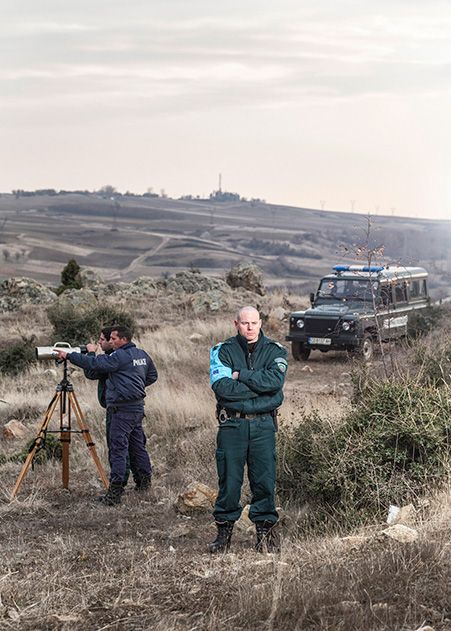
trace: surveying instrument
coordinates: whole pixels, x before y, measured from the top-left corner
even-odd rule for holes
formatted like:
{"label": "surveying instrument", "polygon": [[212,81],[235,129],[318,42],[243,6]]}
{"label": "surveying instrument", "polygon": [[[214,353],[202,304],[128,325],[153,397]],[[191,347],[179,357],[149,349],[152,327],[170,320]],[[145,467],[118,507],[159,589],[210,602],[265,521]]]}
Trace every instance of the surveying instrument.
{"label": "surveying instrument", "polygon": [[[109,486],[109,482],[95,448],[95,444],[93,441],[74,391],[74,387],[68,378],[67,359],[56,361],[57,365],[63,363],[63,378],[56,387],[55,394],[49,404],[38,434],[33,442],[11,494],[10,499],[14,499],[38,451],[44,448],[47,434],[52,433],[59,434],[62,451],[62,482],[64,490],[69,488],[69,453],[72,434],[81,434],[84,440],[106,490]],[[36,352],[39,359],[54,358],[57,354],[54,350],[63,350],[68,351],[67,345],[61,344],[53,346],[49,352],[50,357],[45,356],[42,351],[45,347],[37,348]],[[48,429],[51,420],[57,408],[59,412],[59,429],[53,430]],[[72,419],[74,415],[79,429],[72,429]],[[71,351],[78,350],[72,348]]]}

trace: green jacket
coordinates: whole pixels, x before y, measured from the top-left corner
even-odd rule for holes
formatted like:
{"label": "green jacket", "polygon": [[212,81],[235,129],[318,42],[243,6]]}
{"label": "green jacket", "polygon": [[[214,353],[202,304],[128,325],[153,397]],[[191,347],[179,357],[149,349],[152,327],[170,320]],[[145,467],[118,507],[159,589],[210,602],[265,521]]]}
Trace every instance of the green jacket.
{"label": "green jacket", "polygon": [[[279,407],[283,400],[283,387],[287,370],[287,351],[283,346],[267,337],[261,332],[252,354],[248,352],[248,344],[246,338],[238,334],[213,347],[210,353],[210,382],[217,400],[218,406],[247,414],[259,414],[268,413]],[[232,379],[232,374],[235,370],[239,372],[239,379]]]}

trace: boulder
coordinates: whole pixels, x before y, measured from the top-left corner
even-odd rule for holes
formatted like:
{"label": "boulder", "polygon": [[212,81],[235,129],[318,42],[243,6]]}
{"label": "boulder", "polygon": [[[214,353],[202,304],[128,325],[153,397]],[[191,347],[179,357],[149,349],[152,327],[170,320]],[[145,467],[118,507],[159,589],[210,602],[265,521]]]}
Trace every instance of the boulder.
{"label": "boulder", "polygon": [[4,438],[9,439],[20,439],[25,437],[27,432],[26,426],[21,422],[15,419],[8,421],[3,428],[3,434]]}
{"label": "boulder", "polygon": [[146,276],[142,276],[144,277],[140,277],[133,282],[128,285],[125,289],[125,294],[133,296],[155,296],[160,288],[161,281],[156,281],[156,280]]}
{"label": "boulder", "polygon": [[265,290],[263,286],[263,274],[261,269],[253,263],[241,262],[233,267],[227,274],[226,279],[227,284],[233,289],[242,287],[256,294],[261,295],[265,295]]}
{"label": "boulder", "polygon": [[195,294],[197,292],[210,292],[214,290],[224,291],[228,291],[228,286],[222,279],[206,276],[198,272],[192,271],[183,271],[169,277],[165,282],[165,286],[168,291],[179,293],[183,292],[191,294]]}
{"label": "boulder", "polygon": [[93,290],[85,288],[81,289],[66,289],[58,298],[59,306],[65,308],[69,307],[82,308],[88,310],[96,307],[98,303],[97,298]]}
{"label": "boulder", "polygon": [[221,290],[212,290],[210,291],[199,291],[194,294],[191,302],[192,308],[195,314],[208,313],[213,313],[225,308],[228,303],[224,294]]}
{"label": "boulder", "polygon": [[175,507],[181,514],[187,514],[198,511],[211,510],[216,500],[217,495],[217,491],[212,489],[206,485],[199,482],[193,482],[178,498]]}
{"label": "boulder", "polygon": [[104,280],[102,276],[94,270],[90,268],[82,269],[79,274],[82,285],[84,288],[93,289],[97,289],[104,284]]}
{"label": "boulder", "polygon": [[57,300],[56,294],[48,287],[32,279],[26,278],[9,278],[0,283],[0,312],[14,311],[28,305],[47,305],[51,304]]}
{"label": "boulder", "polygon": [[394,524],[396,525],[390,526],[382,531],[382,534],[401,543],[408,543],[416,541],[418,537],[418,531],[402,524]]}

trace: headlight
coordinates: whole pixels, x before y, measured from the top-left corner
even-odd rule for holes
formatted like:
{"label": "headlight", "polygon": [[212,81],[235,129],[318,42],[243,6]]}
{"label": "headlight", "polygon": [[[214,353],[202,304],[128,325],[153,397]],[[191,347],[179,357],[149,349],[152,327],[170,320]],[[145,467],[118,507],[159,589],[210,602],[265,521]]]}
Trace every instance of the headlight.
{"label": "headlight", "polygon": [[351,327],[351,323],[347,321],[346,321],[342,323],[342,329],[345,331],[349,331]]}
{"label": "headlight", "polygon": [[304,328],[304,320],[300,319],[296,321],[296,326],[301,329]]}

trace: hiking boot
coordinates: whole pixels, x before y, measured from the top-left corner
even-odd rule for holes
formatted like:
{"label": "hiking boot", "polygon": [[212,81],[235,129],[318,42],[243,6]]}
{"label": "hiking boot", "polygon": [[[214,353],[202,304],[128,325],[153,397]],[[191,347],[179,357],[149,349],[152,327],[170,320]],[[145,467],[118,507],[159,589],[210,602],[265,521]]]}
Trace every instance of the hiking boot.
{"label": "hiking boot", "polygon": [[139,492],[144,492],[151,488],[151,477],[150,475],[148,476],[143,476],[135,481],[135,490]]}
{"label": "hiking boot", "polygon": [[275,523],[268,521],[261,521],[259,522],[255,522],[257,538],[255,548],[258,552],[264,552],[265,550],[270,553],[280,552],[280,546],[279,539],[275,530],[276,522]]}
{"label": "hiking boot", "polygon": [[209,546],[209,552],[213,554],[217,553],[226,552],[229,550],[234,525],[234,521],[226,521],[224,522],[216,522],[217,532],[217,536],[215,540]]}
{"label": "hiking boot", "polygon": [[112,506],[117,505],[121,503],[121,498],[124,491],[122,484],[115,484],[111,483],[106,493],[98,498],[99,502],[107,506]]}

